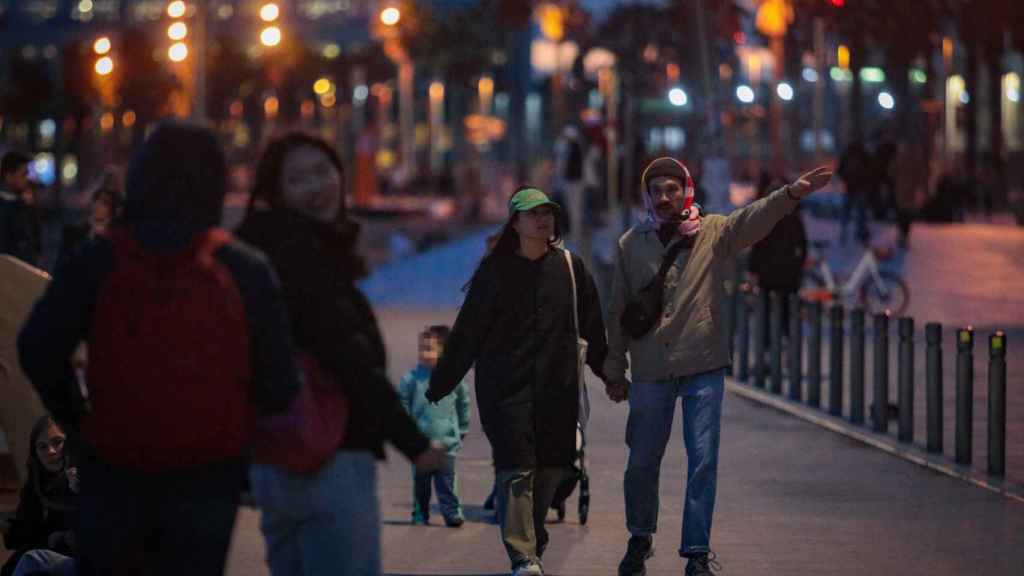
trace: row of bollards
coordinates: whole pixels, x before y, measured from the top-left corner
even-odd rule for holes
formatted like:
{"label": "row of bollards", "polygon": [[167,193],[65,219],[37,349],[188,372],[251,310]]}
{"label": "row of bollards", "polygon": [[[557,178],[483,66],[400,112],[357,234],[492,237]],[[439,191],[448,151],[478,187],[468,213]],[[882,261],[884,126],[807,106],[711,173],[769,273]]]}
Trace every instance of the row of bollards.
{"label": "row of bollards", "polygon": [[[824,307],[820,301],[805,301],[797,294],[755,294],[752,307],[747,304],[748,288],[735,291],[729,324],[736,339],[737,362],[733,366],[733,375],[740,381],[782,396],[785,381],[790,399],[821,409],[823,324]],[[903,316],[897,320],[897,403],[890,406],[889,342],[890,314],[875,314],[872,320],[872,371],[873,403],[869,412],[874,432],[888,434],[890,414],[895,409],[898,442],[910,444],[914,439],[915,361],[915,324],[913,318]],[[866,313],[860,308],[849,311],[849,355],[847,359],[845,311],[840,304],[829,306],[828,379],[828,413],[842,418],[845,392],[849,394],[849,422],[859,425],[865,424]],[[988,473],[996,477],[1005,475],[1006,382],[1006,334],[999,330],[989,337],[988,404]],[[966,466],[972,463],[974,374],[974,330],[969,327],[957,331],[955,450],[955,463]],[[943,409],[942,324],[930,323],[925,326],[926,451],[933,453],[943,453]],[[807,324],[806,374],[803,370],[805,320]],[[843,385],[848,361],[849,388]]]}

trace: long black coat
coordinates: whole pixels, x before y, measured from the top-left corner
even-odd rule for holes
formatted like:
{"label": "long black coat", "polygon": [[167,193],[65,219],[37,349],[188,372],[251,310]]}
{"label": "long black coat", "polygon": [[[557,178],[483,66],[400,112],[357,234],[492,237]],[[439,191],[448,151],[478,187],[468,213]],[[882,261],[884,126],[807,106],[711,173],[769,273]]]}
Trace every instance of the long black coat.
{"label": "long black coat", "polygon": [[[428,398],[439,398],[451,392],[475,363],[476,369],[476,394],[482,427],[492,446],[497,469],[569,466],[574,459],[576,422],[578,414],[578,387],[571,279],[563,251],[554,248],[535,262],[514,254],[494,255],[484,261],[474,278],[440,360],[432,376]],[[594,281],[578,257],[572,256],[577,285],[581,336],[588,342],[587,364],[600,376],[607,348],[601,309]]]}
{"label": "long black coat", "polygon": [[428,448],[429,442],[402,406],[395,390],[386,376],[386,351],[373,310],[363,294],[357,289],[348,250],[336,226],[319,223],[283,209],[250,214],[238,232],[240,238],[266,252],[280,277],[296,346],[309,352],[343,386],[350,401],[349,421],[341,449],[372,451],[379,459],[384,457],[383,442],[389,441],[411,461]]}

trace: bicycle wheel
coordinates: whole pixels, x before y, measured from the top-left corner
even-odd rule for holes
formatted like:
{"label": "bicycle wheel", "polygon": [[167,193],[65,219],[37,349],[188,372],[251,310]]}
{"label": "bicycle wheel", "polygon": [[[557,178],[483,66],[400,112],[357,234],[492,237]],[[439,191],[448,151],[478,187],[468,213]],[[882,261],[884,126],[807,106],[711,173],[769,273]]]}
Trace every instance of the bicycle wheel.
{"label": "bicycle wheel", "polygon": [[910,297],[909,290],[905,282],[896,274],[884,270],[880,272],[881,284],[872,279],[865,283],[862,289],[861,298],[867,310],[872,314],[879,314],[888,310],[894,316],[902,315],[906,311]]}

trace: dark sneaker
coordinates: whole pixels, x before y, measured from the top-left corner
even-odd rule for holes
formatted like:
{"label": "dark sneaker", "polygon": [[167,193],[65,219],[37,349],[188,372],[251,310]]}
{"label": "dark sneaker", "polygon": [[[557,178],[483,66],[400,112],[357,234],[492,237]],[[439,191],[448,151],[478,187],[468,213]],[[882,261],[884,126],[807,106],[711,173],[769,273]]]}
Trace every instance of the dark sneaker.
{"label": "dark sneaker", "polygon": [[461,517],[452,517],[450,518],[445,518],[445,522],[446,526],[456,528],[461,527],[464,523],[464,519]]}
{"label": "dark sneaker", "polygon": [[618,576],[645,576],[646,572],[645,561],[653,556],[654,552],[653,544],[653,540],[651,536],[639,536],[635,535],[630,537],[628,544],[626,553],[619,565],[618,572]]}
{"label": "dark sneaker", "polygon": [[689,556],[688,562],[685,569],[685,576],[713,576],[713,571],[717,572],[721,570],[721,565],[717,562],[715,553],[711,552],[709,553],[700,553]]}
{"label": "dark sneaker", "polygon": [[429,517],[417,514],[414,514],[411,519],[412,525],[429,525]]}
{"label": "dark sneaker", "polygon": [[489,511],[494,510],[495,506],[495,493],[492,489],[492,491],[486,499],[483,505],[484,509]]}

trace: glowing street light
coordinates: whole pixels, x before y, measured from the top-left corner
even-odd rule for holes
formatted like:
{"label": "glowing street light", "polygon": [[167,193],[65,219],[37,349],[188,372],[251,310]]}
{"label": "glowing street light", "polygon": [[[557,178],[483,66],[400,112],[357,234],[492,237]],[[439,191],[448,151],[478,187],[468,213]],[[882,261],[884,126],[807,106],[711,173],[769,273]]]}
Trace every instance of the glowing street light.
{"label": "glowing street light", "polygon": [[184,22],[178,21],[170,25],[167,30],[168,37],[172,40],[179,41],[184,39],[188,33],[187,25]]}
{"label": "glowing street light", "polygon": [[273,22],[279,17],[280,11],[278,5],[271,2],[272,3],[267,3],[262,6],[259,13],[261,19],[266,22]]}
{"label": "glowing street light", "polygon": [[278,45],[281,41],[282,34],[280,29],[276,26],[268,26],[261,31],[260,40],[264,46],[271,47]]}
{"label": "glowing street light", "polygon": [[397,7],[388,7],[381,12],[380,19],[383,24],[387,26],[395,26],[400,21],[401,13]]}
{"label": "glowing street light", "polygon": [[314,83],[313,87],[313,91],[318,95],[323,95],[327,94],[331,92],[333,88],[331,81],[327,78],[321,77]]}
{"label": "glowing street light", "polygon": [[776,90],[777,94],[782,100],[787,101],[791,101],[794,96],[794,91],[791,85],[785,82],[778,83]]}
{"label": "glowing street light", "polygon": [[104,55],[110,52],[112,45],[110,38],[106,36],[99,37],[94,43],[93,48],[94,52],[98,55]]}
{"label": "glowing street light", "polygon": [[95,64],[94,68],[97,74],[104,76],[108,75],[112,72],[114,65],[112,58],[108,56],[104,56],[97,60]]}
{"label": "glowing street light", "polygon": [[184,16],[187,8],[185,2],[181,0],[176,0],[169,3],[167,7],[167,13],[169,17],[174,18],[180,18]]}
{"label": "glowing street light", "polygon": [[682,88],[678,87],[674,87],[669,91],[668,98],[671,104],[678,107],[682,107],[686,105],[688,101],[688,96]]}
{"label": "glowing street light", "polygon": [[188,46],[182,42],[177,42],[168,49],[168,56],[171,61],[176,62],[182,62],[188,57]]}
{"label": "glowing street light", "polygon": [[895,98],[889,93],[884,91],[879,93],[878,98],[879,105],[886,110],[892,110],[895,106]]}
{"label": "glowing street light", "polygon": [[753,89],[749,86],[744,84],[737,87],[736,91],[736,95],[739,100],[744,103],[748,104],[754,102],[755,98],[755,94]]}

